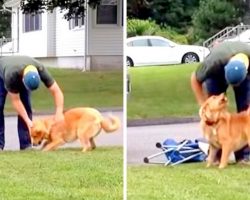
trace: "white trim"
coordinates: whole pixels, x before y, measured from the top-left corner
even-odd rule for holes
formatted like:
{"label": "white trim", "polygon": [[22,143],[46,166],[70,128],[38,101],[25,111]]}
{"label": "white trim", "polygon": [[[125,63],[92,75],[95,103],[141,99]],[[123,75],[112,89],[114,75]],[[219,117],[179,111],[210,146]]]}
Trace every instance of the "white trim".
{"label": "white trim", "polygon": [[101,5],[118,5],[118,0],[101,0]]}

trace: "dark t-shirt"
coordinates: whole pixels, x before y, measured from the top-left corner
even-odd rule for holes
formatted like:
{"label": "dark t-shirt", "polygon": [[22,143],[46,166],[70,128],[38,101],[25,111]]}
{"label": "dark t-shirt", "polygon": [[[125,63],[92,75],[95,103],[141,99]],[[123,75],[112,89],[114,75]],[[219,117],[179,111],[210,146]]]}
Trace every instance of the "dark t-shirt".
{"label": "dark t-shirt", "polygon": [[7,57],[2,57],[0,60],[0,76],[4,81],[5,87],[9,92],[18,93],[23,86],[22,77],[24,68],[28,65],[34,65],[37,69],[41,80],[44,84],[46,87],[50,87],[54,82],[54,80],[42,63],[35,59],[27,56],[5,56]]}
{"label": "dark t-shirt", "polygon": [[224,67],[230,59],[232,57],[238,53],[243,53],[247,55],[250,59],[250,45],[240,42],[223,42],[210,51],[212,52],[205,58],[204,62],[200,64],[196,71],[196,76],[198,81],[202,83],[203,82],[208,78],[213,77],[224,78],[225,74],[224,73]]}

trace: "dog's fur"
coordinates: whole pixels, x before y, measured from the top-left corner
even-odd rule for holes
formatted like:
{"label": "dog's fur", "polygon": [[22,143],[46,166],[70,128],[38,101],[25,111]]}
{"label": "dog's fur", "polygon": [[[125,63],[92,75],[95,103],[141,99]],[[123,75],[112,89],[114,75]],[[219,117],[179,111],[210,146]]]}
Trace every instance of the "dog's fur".
{"label": "dog's fur", "polygon": [[205,102],[200,108],[199,113],[201,119],[200,123],[205,137],[209,142],[210,145],[207,166],[209,167],[214,163],[217,152],[220,149],[222,149],[222,153],[220,161],[219,168],[223,168],[227,166],[229,157],[231,153],[240,149],[249,143],[250,146],[250,117],[246,111],[239,113],[229,113],[227,110],[227,105],[228,101],[224,93],[219,95],[214,95],[208,98]]}
{"label": "dog's fur", "polygon": [[66,143],[74,141],[79,138],[81,144],[83,147],[83,152],[91,150],[96,148],[94,137],[96,136],[103,130],[108,133],[113,132],[120,128],[120,121],[118,117],[112,116],[105,118],[102,116],[100,112],[93,108],[78,107],[80,108],[73,108],[69,110],[64,113],[64,121],[54,123],[53,118],[49,117],[42,119],[38,119],[33,121],[33,126],[30,133],[31,137],[32,144],[35,146],[39,145],[43,142],[45,142],[43,145],[43,151],[48,151],[56,149],[60,146]]}

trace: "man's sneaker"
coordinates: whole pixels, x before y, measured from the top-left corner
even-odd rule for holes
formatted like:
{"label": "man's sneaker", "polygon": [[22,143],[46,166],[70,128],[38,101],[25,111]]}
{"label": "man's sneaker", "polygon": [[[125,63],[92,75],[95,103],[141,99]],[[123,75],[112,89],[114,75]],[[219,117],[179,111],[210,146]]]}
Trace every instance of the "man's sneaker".
{"label": "man's sneaker", "polygon": [[250,165],[250,160],[248,159],[240,159],[242,160],[238,160],[237,163],[245,165]]}

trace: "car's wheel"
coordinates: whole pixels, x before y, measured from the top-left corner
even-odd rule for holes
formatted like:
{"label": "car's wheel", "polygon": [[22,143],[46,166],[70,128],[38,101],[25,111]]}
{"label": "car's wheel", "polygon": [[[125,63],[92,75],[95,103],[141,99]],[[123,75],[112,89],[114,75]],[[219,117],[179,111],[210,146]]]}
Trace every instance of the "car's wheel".
{"label": "car's wheel", "polygon": [[188,52],[190,53],[186,53],[183,57],[182,59],[182,63],[188,63],[199,62],[199,58],[197,54],[192,52]]}
{"label": "car's wheel", "polygon": [[129,57],[127,57],[126,60],[126,65],[129,67],[133,67],[134,65],[133,60]]}

